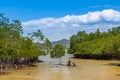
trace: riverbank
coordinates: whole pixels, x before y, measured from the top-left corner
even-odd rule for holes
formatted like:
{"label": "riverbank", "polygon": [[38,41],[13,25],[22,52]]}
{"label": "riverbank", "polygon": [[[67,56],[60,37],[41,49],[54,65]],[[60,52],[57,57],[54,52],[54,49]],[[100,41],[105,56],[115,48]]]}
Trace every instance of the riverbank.
{"label": "riverbank", "polygon": [[86,59],[90,59],[103,60],[120,60],[120,55],[106,54],[74,54],[74,58]]}
{"label": "riverbank", "polygon": [[120,67],[108,65],[106,64],[115,63],[119,63],[119,61],[117,60],[99,60],[83,59],[78,59],[72,58],[71,60],[77,64],[77,66],[75,67],[70,67],[58,65],[49,64],[45,63],[38,63],[38,66],[34,67],[26,67],[21,69],[15,70],[11,73],[6,75],[2,75],[0,76],[0,80],[57,80],[55,79],[60,80],[80,80],[78,79],[83,80],[119,80],[120,78]]}
{"label": "riverbank", "polygon": [[7,59],[1,59],[0,62],[0,75],[1,75],[12,72],[14,70],[23,68],[29,66],[36,66],[36,63],[38,63],[38,59],[36,58],[15,58],[9,59],[5,58]]}

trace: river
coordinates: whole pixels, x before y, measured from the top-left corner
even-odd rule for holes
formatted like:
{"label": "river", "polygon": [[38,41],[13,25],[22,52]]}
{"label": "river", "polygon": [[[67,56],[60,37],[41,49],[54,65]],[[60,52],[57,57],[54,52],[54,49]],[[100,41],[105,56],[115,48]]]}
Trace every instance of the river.
{"label": "river", "polygon": [[[53,60],[49,61],[44,62],[46,63],[37,63],[39,64],[35,67],[26,67],[21,69],[15,70],[10,73],[4,75],[0,75],[0,80],[120,80],[120,67],[116,66],[109,65],[107,64],[114,63],[119,63],[120,61],[114,60],[115,61],[109,60],[96,60],[80,59],[72,59],[70,60],[74,62],[78,65],[75,67],[70,67],[57,65],[55,64],[59,61],[51,59]],[[66,64],[67,58],[64,62],[63,60],[63,64]]]}

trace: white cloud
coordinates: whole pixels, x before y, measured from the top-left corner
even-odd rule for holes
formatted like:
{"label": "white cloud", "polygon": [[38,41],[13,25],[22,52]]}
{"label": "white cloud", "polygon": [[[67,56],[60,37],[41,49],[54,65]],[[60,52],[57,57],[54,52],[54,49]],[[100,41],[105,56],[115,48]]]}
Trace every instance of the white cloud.
{"label": "white cloud", "polygon": [[107,21],[111,21],[120,22],[120,12],[113,10],[105,10],[101,12],[101,17]]}
{"label": "white cloud", "polygon": [[120,11],[117,11],[112,9],[108,9],[108,10],[99,11],[91,12],[86,13],[88,14],[80,15],[68,15],[64,17],[58,18],[51,18],[53,17],[46,18],[35,20],[31,20],[26,22],[22,22],[23,27],[25,35],[27,33],[29,33],[35,31],[40,28],[45,35],[46,36],[51,40],[56,40],[64,38],[69,38],[71,35],[77,33],[75,32],[82,30],[80,31],[85,30],[87,32],[95,31],[95,30],[99,28],[101,30],[107,30],[108,28],[112,28],[113,26],[120,25]]}

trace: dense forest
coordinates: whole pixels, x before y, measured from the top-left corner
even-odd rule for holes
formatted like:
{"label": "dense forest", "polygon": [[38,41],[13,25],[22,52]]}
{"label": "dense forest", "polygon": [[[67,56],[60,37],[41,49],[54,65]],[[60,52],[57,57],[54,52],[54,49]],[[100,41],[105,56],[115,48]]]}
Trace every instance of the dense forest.
{"label": "dense forest", "polygon": [[20,67],[24,65],[29,65],[33,63],[39,59],[36,58],[40,55],[45,54],[45,51],[48,51],[51,45],[50,41],[46,38],[44,37],[43,33],[39,30],[35,32],[30,33],[29,32],[28,37],[23,37],[23,30],[21,24],[21,22],[17,20],[9,21],[9,19],[3,16],[5,15],[1,14],[0,15],[0,72],[6,70],[4,69],[16,68]]}
{"label": "dense forest", "polygon": [[100,32],[100,31],[98,28],[95,32],[87,33],[85,31],[81,31],[77,32],[77,34],[76,35],[72,35],[70,38],[70,46],[69,53],[73,54],[76,56],[74,57],[80,58],[101,59],[120,59],[120,26],[116,26],[118,27],[113,27],[112,29],[108,29],[107,31]]}

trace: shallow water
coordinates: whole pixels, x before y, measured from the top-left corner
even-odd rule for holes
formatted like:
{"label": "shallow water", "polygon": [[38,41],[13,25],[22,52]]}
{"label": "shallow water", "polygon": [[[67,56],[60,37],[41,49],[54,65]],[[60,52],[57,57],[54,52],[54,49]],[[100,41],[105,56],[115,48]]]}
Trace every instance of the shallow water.
{"label": "shallow water", "polygon": [[120,67],[109,65],[107,64],[112,63],[120,63],[120,61],[116,61],[94,60],[78,59],[70,59],[78,65],[75,67],[71,67],[56,65],[51,62],[49,63],[39,63],[38,66],[34,67],[28,67],[21,69],[12,71],[11,73],[3,75],[0,76],[0,80],[120,80]]}

